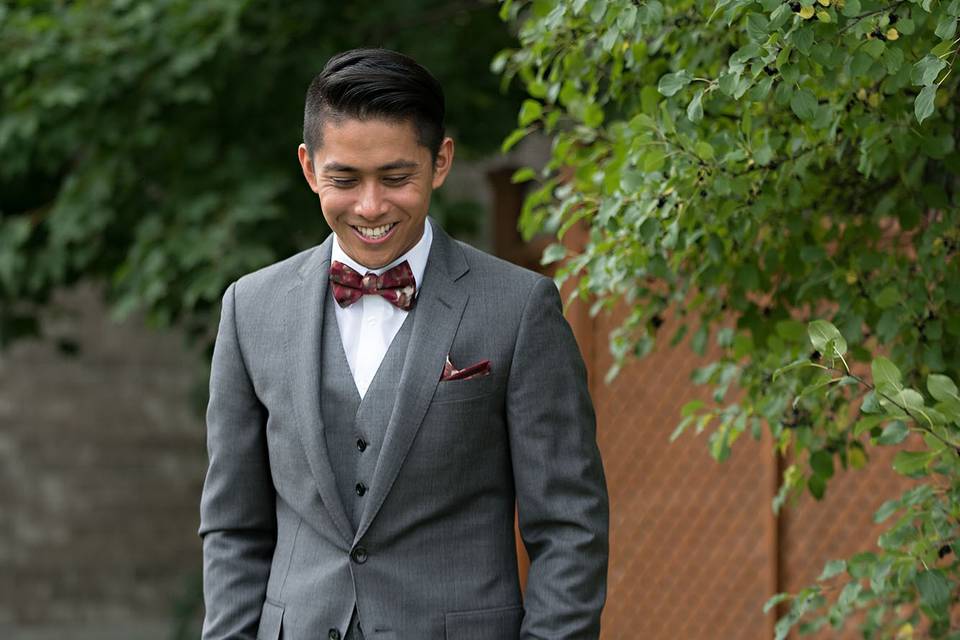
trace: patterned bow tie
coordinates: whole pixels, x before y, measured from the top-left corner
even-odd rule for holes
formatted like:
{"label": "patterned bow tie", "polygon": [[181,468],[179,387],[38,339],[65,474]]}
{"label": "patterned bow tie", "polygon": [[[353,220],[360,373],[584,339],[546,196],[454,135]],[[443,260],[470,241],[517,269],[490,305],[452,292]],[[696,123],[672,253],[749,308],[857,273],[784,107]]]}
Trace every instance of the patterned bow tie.
{"label": "patterned bow tie", "polygon": [[330,279],[335,299],[340,306],[346,308],[367,294],[379,295],[398,308],[408,311],[413,307],[415,300],[416,284],[414,275],[407,261],[401,263],[379,275],[371,272],[362,275],[347,265],[337,261],[332,261],[330,271]]}

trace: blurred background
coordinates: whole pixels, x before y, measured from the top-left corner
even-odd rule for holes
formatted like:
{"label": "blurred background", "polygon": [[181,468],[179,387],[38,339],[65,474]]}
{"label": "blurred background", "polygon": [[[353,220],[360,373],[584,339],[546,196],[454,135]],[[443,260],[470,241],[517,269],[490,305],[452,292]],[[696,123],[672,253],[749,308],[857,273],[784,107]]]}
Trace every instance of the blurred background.
{"label": "blurred background", "polygon": [[[504,155],[499,144],[514,129],[523,94],[489,69],[498,51],[517,44],[496,3],[483,1],[393,0],[384,4],[259,0],[43,1],[0,2],[0,637],[26,640],[197,638],[201,613],[198,505],[206,462],[203,421],[209,360],[222,292],[237,276],[321,242],[329,231],[296,163],[305,88],[331,54],[355,46],[383,46],[409,53],[435,73],[447,92],[449,129],[458,143],[455,171],[435,200],[432,215],[456,236],[519,264],[538,270],[546,238],[524,242],[517,231],[525,190],[510,178],[519,167],[544,165],[551,151],[549,138],[532,136]],[[612,553],[604,638],[769,638],[775,619],[761,608],[775,592],[798,589],[815,578],[825,560],[851,553],[876,536],[870,514],[901,483],[881,467],[846,477],[815,511],[805,501],[777,519],[769,509],[785,464],[765,439],[740,445],[727,465],[714,464],[702,439],[668,442],[682,405],[699,394],[690,385],[690,373],[712,355],[695,356],[686,344],[658,346],[647,359],[629,362],[612,385],[603,380],[612,363],[606,339],[625,314],[595,315],[576,303],[567,312],[587,362],[612,503]],[[564,240],[572,249],[587,238],[577,227]]]}

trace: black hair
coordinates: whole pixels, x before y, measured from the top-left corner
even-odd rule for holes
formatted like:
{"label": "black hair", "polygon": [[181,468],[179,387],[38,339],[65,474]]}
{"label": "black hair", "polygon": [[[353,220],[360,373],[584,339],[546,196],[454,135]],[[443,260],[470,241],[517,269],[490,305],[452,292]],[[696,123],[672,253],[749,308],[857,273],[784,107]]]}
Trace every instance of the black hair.
{"label": "black hair", "polygon": [[429,149],[435,161],[444,137],[445,100],[441,86],[428,70],[406,55],[386,49],[353,49],[332,57],[321,72],[313,79],[306,94],[303,129],[304,142],[311,156],[323,145],[322,134],[324,123],[349,118],[362,120],[381,119],[392,121],[411,121],[417,133],[418,142]]}

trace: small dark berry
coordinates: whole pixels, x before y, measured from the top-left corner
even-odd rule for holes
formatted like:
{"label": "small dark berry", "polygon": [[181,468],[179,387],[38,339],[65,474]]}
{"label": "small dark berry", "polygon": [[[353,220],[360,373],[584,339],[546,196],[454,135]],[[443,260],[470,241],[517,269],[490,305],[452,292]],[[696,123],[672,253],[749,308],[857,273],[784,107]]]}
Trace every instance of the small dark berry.
{"label": "small dark berry", "polygon": [[809,358],[810,360],[815,362],[820,360],[822,356],[822,355],[818,350],[814,350],[810,355]]}
{"label": "small dark berry", "polygon": [[943,545],[938,552],[938,557],[942,559],[953,551],[950,545]]}

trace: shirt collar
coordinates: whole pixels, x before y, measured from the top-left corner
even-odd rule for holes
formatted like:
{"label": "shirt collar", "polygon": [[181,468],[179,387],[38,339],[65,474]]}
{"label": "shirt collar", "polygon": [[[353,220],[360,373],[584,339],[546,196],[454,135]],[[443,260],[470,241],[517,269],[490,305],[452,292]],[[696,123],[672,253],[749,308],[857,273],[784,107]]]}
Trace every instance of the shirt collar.
{"label": "shirt collar", "polygon": [[421,285],[433,237],[432,225],[425,219],[423,233],[420,240],[409,250],[384,267],[372,269],[362,265],[346,254],[340,246],[339,237],[335,236],[335,241],[332,248],[331,260],[335,260],[347,265],[362,275],[370,271],[378,275],[399,264],[406,260],[409,264],[414,276],[418,292]]}

